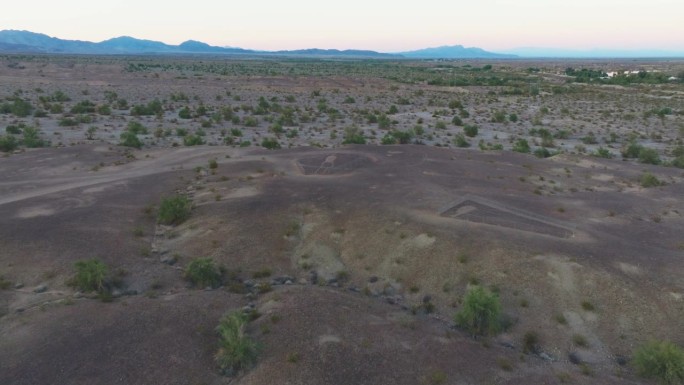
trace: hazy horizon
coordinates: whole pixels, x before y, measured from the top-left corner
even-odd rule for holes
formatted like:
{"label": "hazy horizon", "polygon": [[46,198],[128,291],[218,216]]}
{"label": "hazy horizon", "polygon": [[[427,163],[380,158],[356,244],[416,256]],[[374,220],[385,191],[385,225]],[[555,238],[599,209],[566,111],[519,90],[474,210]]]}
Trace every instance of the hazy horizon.
{"label": "hazy horizon", "polygon": [[684,25],[680,21],[684,8],[684,3],[677,0],[654,0],[649,5],[633,0],[591,2],[587,0],[568,2],[541,0],[487,0],[459,5],[427,0],[417,4],[402,4],[384,0],[373,2],[350,0],[345,3],[324,4],[307,0],[284,2],[266,0],[259,3],[229,4],[205,0],[182,6],[170,3],[121,1],[114,3],[98,3],[81,0],[68,0],[60,2],[18,3],[0,13],[0,26],[4,29],[27,30],[63,39],[101,41],[122,35],[174,44],[190,39],[202,41],[215,46],[230,46],[261,50],[284,50],[309,48],[344,49],[365,49],[386,52],[397,52],[448,45],[460,45],[501,52],[530,47],[569,50],[645,50],[684,51]]}

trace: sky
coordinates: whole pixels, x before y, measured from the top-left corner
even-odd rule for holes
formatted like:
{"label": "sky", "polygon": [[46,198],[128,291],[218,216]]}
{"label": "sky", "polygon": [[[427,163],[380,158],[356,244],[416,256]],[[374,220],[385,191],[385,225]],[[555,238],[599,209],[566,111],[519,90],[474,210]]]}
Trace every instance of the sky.
{"label": "sky", "polygon": [[684,0],[448,0],[391,1],[387,0],[267,0],[215,1],[205,0],[183,1],[129,0],[103,1],[87,0],[33,1],[27,0],[13,3],[0,11],[0,29],[27,30],[65,39],[100,41],[124,35],[176,44],[192,39],[219,46],[229,46],[262,50],[300,49],[305,48],[367,49],[385,52],[398,52],[428,47],[457,44],[494,51],[502,51],[523,47],[538,47],[585,50],[590,49],[652,49],[684,51]]}

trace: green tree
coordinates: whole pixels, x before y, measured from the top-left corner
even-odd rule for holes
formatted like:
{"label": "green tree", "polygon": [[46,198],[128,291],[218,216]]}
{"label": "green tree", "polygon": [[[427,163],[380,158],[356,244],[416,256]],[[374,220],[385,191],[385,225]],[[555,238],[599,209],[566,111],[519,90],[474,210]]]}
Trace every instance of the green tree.
{"label": "green tree", "polygon": [[634,353],[632,362],[638,374],[643,377],[656,379],[665,384],[684,384],[684,350],[670,342],[662,341],[652,341],[638,348]]}
{"label": "green tree", "polygon": [[498,296],[487,289],[480,286],[476,286],[467,293],[461,310],[455,315],[454,320],[458,326],[466,329],[472,333],[478,335],[493,335],[500,331],[501,327],[501,306]]}

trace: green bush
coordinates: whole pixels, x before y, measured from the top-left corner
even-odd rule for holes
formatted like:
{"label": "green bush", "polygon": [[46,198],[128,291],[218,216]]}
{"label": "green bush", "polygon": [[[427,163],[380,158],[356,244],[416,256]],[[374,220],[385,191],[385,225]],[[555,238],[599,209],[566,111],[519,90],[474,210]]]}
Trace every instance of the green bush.
{"label": "green bush", "polygon": [[232,374],[237,371],[243,370],[253,365],[256,360],[258,352],[258,344],[250,338],[245,329],[248,321],[248,316],[239,311],[235,311],[224,316],[215,330],[219,333],[219,349],[215,356],[216,362],[224,373]]}
{"label": "green bush", "polygon": [[638,348],[635,352],[633,358],[632,363],[639,375],[648,378],[653,378],[658,380],[664,384],[684,384],[684,350],[669,342],[663,341],[652,341]]}
{"label": "green bush", "polygon": [[277,139],[273,138],[264,138],[261,143],[261,146],[267,149],[280,149],[281,147]]}
{"label": "green bush", "polygon": [[455,315],[454,319],[457,325],[476,335],[492,335],[497,333],[501,328],[501,306],[498,296],[487,289],[479,286],[476,286],[467,293],[461,310]]}
{"label": "green bush", "polygon": [[89,259],[75,262],[76,274],[72,281],[72,285],[83,292],[87,292],[96,291],[101,292],[105,291],[105,280],[107,276],[108,270],[107,266],[104,263],[97,259]]}
{"label": "green bush", "polygon": [[183,142],[185,146],[191,146],[200,145],[204,144],[204,141],[200,135],[194,135],[190,134],[192,135],[187,135],[183,138]]}
{"label": "green bush", "polygon": [[640,183],[642,187],[647,188],[660,186],[662,184],[658,178],[654,175],[648,172],[643,174],[640,178]]}
{"label": "green bush", "polygon": [[143,144],[142,141],[138,138],[136,134],[130,131],[124,131],[120,136],[120,145],[127,147],[137,148],[141,148]]}
{"label": "green bush", "polygon": [[641,148],[638,155],[639,162],[642,163],[657,165],[661,163],[661,160],[657,151],[657,150],[649,148]]}
{"label": "green bush", "polygon": [[512,149],[513,151],[523,153],[530,153],[531,150],[528,142],[524,139],[520,139],[518,140],[517,140]]}
{"label": "green bush", "polygon": [[478,135],[478,130],[479,132],[478,126],[474,125],[466,125],[463,129],[464,133],[469,137],[474,137]]}
{"label": "green bush", "polygon": [[185,277],[194,285],[201,288],[210,287],[218,287],[221,283],[221,273],[211,258],[197,258],[189,263],[185,271]]}
{"label": "green bush", "polygon": [[465,136],[461,134],[456,134],[453,140],[453,143],[458,147],[465,148],[470,147],[470,143],[466,140]]}
{"label": "green bush", "polygon": [[0,151],[6,152],[10,152],[15,150],[17,148],[18,144],[16,138],[10,135],[6,135],[4,136],[0,136]]}
{"label": "green bush", "polygon": [[365,144],[366,140],[363,134],[363,131],[356,126],[350,126],[345,128],[343,144]]}
{"label": "green bush", "polygon": [[159,223],[167,225],[176,225],[181,223],[189,218],[192,207],[192,203],[186,196],[177,195],[176,196],[163,199],[160,205],[158,212],[157,219]]}
{"label": "green bush", "polygon": [[45,146],[45,141],[39,138],[38,131],[35,127],[25,127],[23,133],[23,145],[29,148],[36,148]]}
{"label": "green bush", "polygon": [[625,158],[638,158],[640,152],[643,148],[644,147],[634,142],[632,142],[624,148],[622,152],[622,156]]}

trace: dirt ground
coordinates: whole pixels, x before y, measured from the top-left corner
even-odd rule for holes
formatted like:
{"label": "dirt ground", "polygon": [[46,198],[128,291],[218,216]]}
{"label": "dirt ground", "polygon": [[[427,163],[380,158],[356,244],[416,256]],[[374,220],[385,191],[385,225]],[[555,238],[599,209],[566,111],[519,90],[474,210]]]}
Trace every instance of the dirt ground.
{"label": "dirt ground", "polygon": [[[674,167],[684,136],[684,90],[681,83],[621,85],[571,82],[566,67],[679,73],[682,61],[506,61],[498,62],[466,61],[442,62],[238,60],[203,58],[0,56],[0,140],[15,139],[19,146],[0,155],[0,384],[649,384],[637,376],[629,361],[635,348],[655,338],[684,346],[684,200],[684,170]],[[256,365],[234,376],[221,375],[213,357],[218,348],[217,323],[226,312],[255,309],[247,332],[260,346]],[[498,293],[509,328],[494,337],[475,337],[453,324],[466,292],[479,285]],[[69,286],[77,260],[102,260],[118,283],[107,302]],[[209,257],[222,268],[222,286],[196,289],[184,278],[187,264],[199,257]],[[157,212],[162,199],[182,194],[194,204],[189,219],[175,226],[158,224]],[[632,143],[656,151],[660,166],[621,156]],[[121,134],[133,130],[141,148],[121,146]],[[134,112],[157,99],[160,108],[152,114]],[[434,84],[435,74],[451,75],[452,85]],[[522,139],[529,143],[529,154],[512,151]],[[532,352],[524,342],[532,334],[538,339]],[[645,188],[644,176],[655,177],[657,186]],[[25,137],[35,127],[39,146]],[[479,128],[474,136],[465,135],[465,125]],[[30,104],[28,115],[16,109]]]}

